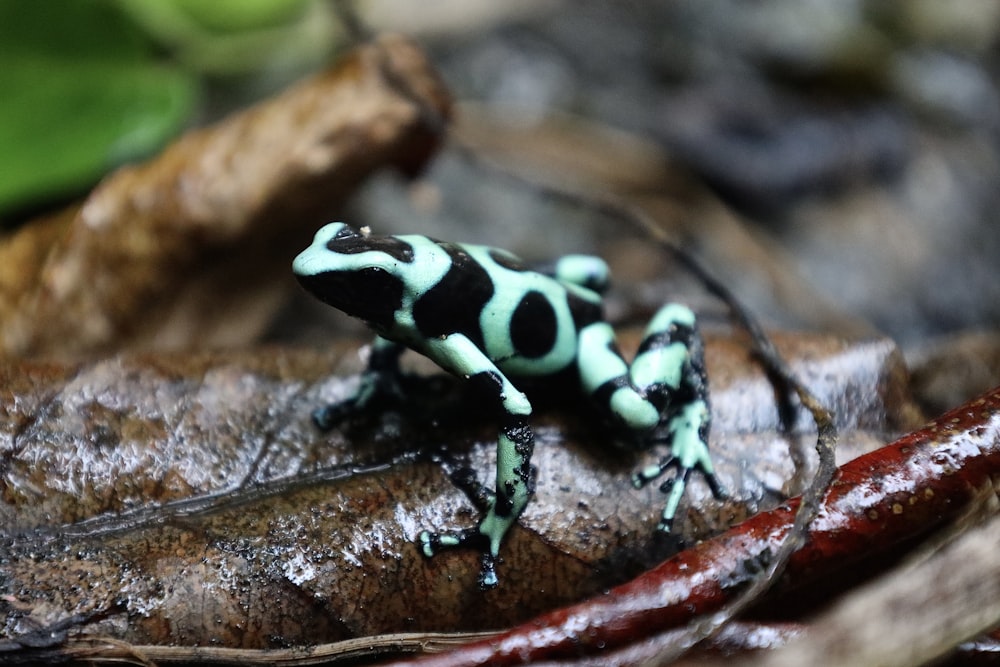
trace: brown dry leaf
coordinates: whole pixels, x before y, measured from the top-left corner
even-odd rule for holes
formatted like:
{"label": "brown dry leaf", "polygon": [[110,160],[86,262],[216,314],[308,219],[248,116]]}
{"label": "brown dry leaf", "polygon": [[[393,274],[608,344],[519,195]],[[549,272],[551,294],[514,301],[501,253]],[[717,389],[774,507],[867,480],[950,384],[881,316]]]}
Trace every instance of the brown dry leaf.
{"label": "brown dry leaf", "polygon": [[[217,355],[128,355],[77,365],[7,361],[0,372],[0,488],[2,637],[8,639],[77,614],[94,616],[81,629],[138,644],[210,645],[255,648],[317,643],[387,632],[498,628],[599,591],[661,558],[651,535],[665,498],[654,488],[632,489],[630,472],[664,453],[655,449],[635,455],[611,448],[602,430],[585,420],[578,405],[542,407],[536,416],[538,492],[503,547],[499,589],[483,592],[477,588],[478,555],[458,550],[425,560],[413,542],[420,531],[473,525],[478,514],[435,456],[471,467],[481,483],[490,482],[497,427],[454,382],[424,385],[403,414],[391,412],[323,434],[309,421],[312,408],[350,392],[363,356],[351,345],[324,354],[280,347]],[[715,419],[712,440],[718,471],[733,497],[725,503],[714,500],[702,481],[693,478],[679,522],[688,539],[698,539],[779,502],[803,483],[791,462],[812,447],[811,422],[804,413],[796,416],[788,436],[781,430],[773,389],[738,339],[709,335],[707,353]],[[890,341],[778,336],[778,346],[820,397],[838,410],[845,457],[870,449],[914,423],[899,355]]]}
{"label": "brown dry leaf", "polygon": [[121,169],[107,178],[78,208],[27,226],[0,244],[0,353],[23,355],[79,355],[132,347],[172,347],[245,344],[258,337],[292,284],[287,264],[320,224],[326,221],[359,182],[375,170],[392,164],[412,173],[430,156],[438,138],[421,120],[421,105],[447,117],[450,98],[419,48],[401,37],[387,37],[350,53],[330,70],[301,83],[278,96],[205,129],[191,132],[149,163]]}

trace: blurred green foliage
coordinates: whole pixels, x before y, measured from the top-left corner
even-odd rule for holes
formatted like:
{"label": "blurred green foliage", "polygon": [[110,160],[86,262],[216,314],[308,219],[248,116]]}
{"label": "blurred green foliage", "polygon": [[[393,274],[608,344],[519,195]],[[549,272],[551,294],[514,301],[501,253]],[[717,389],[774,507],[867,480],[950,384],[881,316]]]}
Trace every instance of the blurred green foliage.
{"label": "blurred green foliage", "polygon": [[0,0],[0,86],[4,101],[0,106],[0,217],[51,198],[81,191],[116,164],[150,153],[181,128],[193,110],[197,85],[191,75],[157,60],[151,42],[112,4],[95,0],[64,0],[60,2],[36,2]]}
{"label": "blurred green foliage", "polygon": [[191,122],[206,76],[240,76],[274,70],[299,73],[319,63],[331,50],[337,25],[327,3],[316,0],[66,0],[54,1],[0,0],[0,221],[10,225],[26,212],[83,192],[114,167],[152,154]]}
{"label": "blurred green foliage", "polygon": [[192,21],[208,29],[223,32],[236,32],[283,25],[300,17],[306,3],[302,0],[213,0],[209,2],[202,0],[174,0],[162,4],[173,8],[178,14],[183,13],[189,16]]}
{"label": "blurred green foliage", "polygon": [[337,40],[338,27],[335,13],[327,0],[115,0],[128,16],[167,49],[177,61],[200,73],[218,76],[227,76],[274,72],[287,72],[313,67],[330,53]]}

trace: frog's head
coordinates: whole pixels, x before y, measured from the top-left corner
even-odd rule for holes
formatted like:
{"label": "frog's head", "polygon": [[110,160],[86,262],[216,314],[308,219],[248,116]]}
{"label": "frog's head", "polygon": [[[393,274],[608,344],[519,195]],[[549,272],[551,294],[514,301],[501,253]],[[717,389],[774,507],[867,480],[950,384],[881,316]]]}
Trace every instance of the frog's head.
{"label": "frog's head", "polygon": [[394,312],[401,306],[404,287],[402,266],[412,262],[413,252],[409,244],[395,237],[372,235],[366,229],[358,230],[344,223],[337,222],[326,225],[317,232],[311,245],[299,254],[293,262],[293,272],[304,288],[322,301],[350,315],[366,321],[377,327],[391,326]]}

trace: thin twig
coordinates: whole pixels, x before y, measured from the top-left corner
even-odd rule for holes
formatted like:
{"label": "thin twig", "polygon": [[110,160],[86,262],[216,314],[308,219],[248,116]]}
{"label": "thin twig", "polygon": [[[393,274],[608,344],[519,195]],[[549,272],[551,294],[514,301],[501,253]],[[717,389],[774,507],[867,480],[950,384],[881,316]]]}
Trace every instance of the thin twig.
{"label": "thin twig", "polygon": [[[609,194],[580,193],[564,186],[533,180],[485,158],[470,147],[453,139],[450,145],[456,153],[475,166],[551,198],[627,222],[653,239],[702,283],[709,292],[725,303],[738,325],[747,332],[753,350],[772,378],[777,380],[786,401],[794,393],[812,416],[818,431],[816,446],[819,460],[816,472],[804,492],[793,525],[781,546],[760,575],[732,602],[693,626],[689,640],[659,656],[655,662],[661,662],[680,655],[689,647],[717,633],[722,627],[754,601],[773,584],[791,556],[804,542],[807,528],[817,515],[823,498],[836,473],[835,450],[838,435],[833,415],[792,371],[752,313],[740,302],[727,286],[716,278],[691,254],[675,243],[664,230],[641,209]],[[403,85],[396,89],[420,108],[422,120],[430,130],[443,135],[447,130],[447,119],[426,104]],[[361,39],[370,34],[356,15],[350,2],[341,2],[336,5],[353,39]],[[379,63],[388,82],[393,83],[398,79],[392,72],[388,59],[382,56]]]}
{"label": "thin twig", "polygon": [[452,649],[467,642],[484,639],[495,634],[491,632],[473,633],[399,633],[357,638],[312,646],[275,649],[247,649],[205,646],[182,646],[136,645],[103,636],[81,636],[68,638],[56,645],[40,647],[33,651],[18,647],[22,652],[8,661],[4,655],[0,653],[0,664],[42,664],[71,661],[85,661],[90,664],[185,665],[199,664],[226,665],[285,665],[289,667],[308,667],[341,663],[355,664],[359,660],[367,661],[377,656],[383,657],[419,653],[438,653]]}

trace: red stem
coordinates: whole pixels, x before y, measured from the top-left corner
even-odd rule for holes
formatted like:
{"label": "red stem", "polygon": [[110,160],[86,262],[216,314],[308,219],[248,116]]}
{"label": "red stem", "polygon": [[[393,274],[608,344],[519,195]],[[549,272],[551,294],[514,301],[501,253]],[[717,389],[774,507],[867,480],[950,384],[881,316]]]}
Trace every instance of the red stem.
{"label": "red stem", "polygon": [[[788,577],[810,577],[834,571],[845,563],[925,532],[930,527],[954,517],[1000,467],[1000,387],[880,449],[845,464],[826,495],[819,514],[810,527],[806,544],[793,555],[784,574]],[[777,549],[793,521],[799,499],[793,499],[778,508],[757,515],[722,534],[682,552],[602,596],[545,614],[494,637],[463,646],[452,651],[415,660],[421,666],[453,667],[479,665],[508,665],[584,654],[633,642],[650,634],[683,624],[696,616],[715,611],[732,598],[757,571],[753,564],[763,562]]]}

